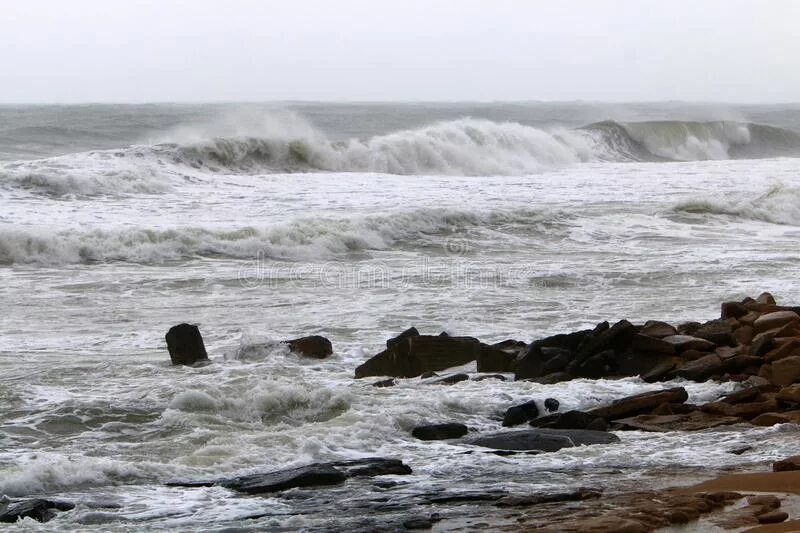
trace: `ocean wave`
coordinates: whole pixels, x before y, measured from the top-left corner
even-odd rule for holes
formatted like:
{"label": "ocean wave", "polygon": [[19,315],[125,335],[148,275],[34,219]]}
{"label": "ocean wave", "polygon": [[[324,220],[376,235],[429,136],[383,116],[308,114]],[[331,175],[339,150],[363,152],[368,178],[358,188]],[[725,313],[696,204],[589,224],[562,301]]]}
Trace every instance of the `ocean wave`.
{"label": "ocean wave", "polygon": [[160,193],[193,179],[211,179],[220,174],[256,174],[310,172],[369,172],[402,175],[527,175],[562,166],[591,161],[679,161],[800,155],[800,133],[774,127],[734,121],[696,122],[666,121],[636,122],[600,122],[573,130],[557,129],[547,131],[517,123],[465,118],[368,138],[334,141],[293,115],[284,113],[262,131],[226,129],[232,136],[202,140],[203,134],[175,133],[178,142],[135,146],[123,149],[79,153],[38,160],[0,164],[0,187],[32,190],[39,193],[57,195],[147,194]]}
{"label": "ocean wave", "polygon": [[233,229],[218,229],[191,227],[158,230],[135,228],[83,231],[24,228],[0,228],[0,264],[37,264],[44,265],[104,263],[108,262],[159,263],[203,257],[222,257],[244,259],[266,258],[289,260],[303,260],[332,259],[342,254],[370,250],[384,250],[400,241],[410,241],[432,235],[443,235],[471,227],[513,224],[531,225],[543,222],[558,222],[558,215],[528,211],[505,210],[489,212],[430,209],[426,208],[399,212],[383,216],[366,216],[346,218],[311,217],[263,228],[249,227]]}
{"label": "ocean wave", "polygon": [[698,199],[681,203],[673,207],[672,212],[707,215],[719,215],[751,220],[755,220],[777,224],[792,225],[800,225],[800,188],[790,187],[780,183],[771,185],[767,191],[754,197],[734,198],[721,200],[715,199]]}

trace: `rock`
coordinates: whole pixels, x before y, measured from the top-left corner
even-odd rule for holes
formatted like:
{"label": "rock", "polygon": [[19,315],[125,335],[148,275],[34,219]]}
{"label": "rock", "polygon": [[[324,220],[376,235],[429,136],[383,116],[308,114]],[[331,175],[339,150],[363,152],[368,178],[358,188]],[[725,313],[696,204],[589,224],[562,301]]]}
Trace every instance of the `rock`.
{"label": "rock", "polygon": [[516,351],[510,353],[501,349],[486,345],[482,345],[477,358],[477,372],[509,372],[513,371],[516,364]]}
{"label": "rock", "polygon": [[750,347],[750,355],[759,357],[764,356],[773,349],[775,333],[771,331],[763,332],[755,336]]}
{"label": "rock", "polygon": [[572,359],[572,353],[562,348],[548,347],[541,348],[544,359],[541,374],[545,375],[557,372],[563,371]]}
{"label": "rock", "polygon": [[634,335],[632,340],[631,347],[635,350],[639,350],[647,352],[654,352],[668,355],[672,355],[676,353],[676,346],[672,343],[656,337],[648,336],[640,333]]}
{"label": "rock", "polygon": [[257,494],[275,492],[293,488],[336,485],[351,477],[369,477],[389,474],[398,475],[411,474],[411,469],[399,460],[379,458],[367,458],[326,463],[316,463],[301,467],[249,475],[226,479],[206,481],[194,481],[174,480],[166,483],[167,486],[196,487],[221,486],[239,492],[250,494]]}
{"label": "rock", "polygon": [[611,405],[590,410],[588,414],[608,420],[612,420],[636,415],[654,408],[665,402],[670,403],[684,403],[688,398],[688,392],[682,387],[668,389],[643,393],[614,401]]}
{"label": "rock", "polygon": [[195,325],[183,323],[169,329],[165,337],[171,360],[173,365],[191,365],[201,361],[207,361],[208,357],[199,328]]}
{"label": "rock", "polygon": [[757,370],[761,365],[764,362],[762,358],[746,355],[737,355],[723,360],[722,365],[722,371],[729,373],[739,372],[751,367],[755,368]]}
{"label": "rock", "polygon": [[721,319],[732,318],[739,318],[745,315],[749,312],[747,308],[742,304],[738,302],[724,302],[721,306]]}
{"label": "rock", "polygon": [[606,350],[597,354],[590,356],[578,365],[570,365],[570,369],[573,375],[580,377],[591,379],[599,379],[608,376],[612,373],[612,362],[617,354],[612,350]]}
{"label": "rock", "polygon": [[678,335],[687,336],[693,336],[694,332],[701,327],[701,323],[692,321],[679,324],[676,329],[677,329]]}
{"label": "rock", "polygon": [[331,341],[323,336],[315,335],[287,341],[284,341],[289,347],[292,352],[304,356],[313,358],[322,359],[333,353]]}
{"label": "rock", "polygon": [[800,470],[800,456],[792,456],[782,460],[778,461],[774,463],[772,468],[773,472],[789,471],[793,471]]}
{"label": "rock", "polygon": [[374,356],[355,369],[355,378],[373,376],[416,377],[426,371],[438,371],[475,361],[481,352],[481,343],[474,339],[468,338],[419,335],[406,338],[384,351]]}
{"label": "rock", "polygon": [[619,442],[619,438],[610,433],[597,431],[579,430],[531,429],[497,433],[480,436],[470,440],[466,443],[483,447],[500,450],[530,451],[551,452],[567,447],[598,444],[609,444]]}
{"label": "rock", "polygon": [[688,350],[709,351],[713,350],[716,346],[708,340],[688,335],[671,335],[673,336],[664,337],[663,341],[673,344],[678,353]]}
{"label": "rock", "polygon": [[754,328],[749,325],[744,325],[734,330],[732,334],[734,340],[737,344],[742,345],[748,345],[751,343],[754,336]]}
{"label": "rock", "polygon": [[762,506],[766,510],[772,510],[777,509],[781,507],[781,500],[777,497],[773,495],[769,494],[763,494],[761,495],[755,495],[747,497],[747,503],[750,505],[755,505]]}
{"label": "rock", "polygon": [[557,399],[551,398],[546,398],[543,403],[544,407],[547,412],[554,412],[559,409],[560,403]]}
{"label": "rock", "polygon": [[513,426],[525,423],[537,417],[539,413],[539,411],[535,401],[531,400],[520,405],[510,407],[504,414],[502,426],[507,427]]}
{"label": "rock", "polygon": [[378,381],[372,384],[373,387],[377,387],[382,388],[395,386],[397,382],[394,378],[389,378],[384,380]]}
{"label": "rock", "polygon": [[459,373],[446,376],[433,382],[435,384],[452,385],[460,382],[469,380],[468,374],[462,373]]}
{"label": "rock", "polygon": [[439,424],[423,425],[415,427],[412,431],[412,436],[418,439],[427,441],[434,440],[442,440],[462,437],[468,433],[468,428],[464,424],[456,423],[443,423]]}
{"label": "rock", "polygon": [[653,415],[645,414],[627,418],[619,419],[614,422],[614,428],[627,430],[631,429],[652,432],[691,431],[703,430],[726,425],[730,425],[745,422],[741,418],[721,416],[696,411],[688,414],[660,415]]}
{"label": "rock", "polygon": [[29,518],[41,522],[48,522],[56,516],[58,511],[68,511],[74,509],[75,505],[69,502],[60,501],[45,499],[32,499],[22,501],[12,502],[5,504],[0,501],[0,523],[14,523],[23,518]]}
{"label": "rock", "polygon": [[756,302],[761,304],[774,305],[776,304],[776,300],[772,294],[768,292],[764,292],[756,298]]}
{"label": "rock", "polygon": [[514,495],[502,496],[493,504],[498,507],[527,507],[547,503],[571,502],[599,498],[602,494],[601,490],[581,487],[571,491],[545,494],[520,495]]}
{"label": "rock", "polygon": [[757,333],[781,327],[791,323],[796,323],[800,322],[800,315],[792,311],[777,311],[761,315],[754,323],[754,328]]}
{"label": "rock", "polygon": [[553,429],[590,429],[598,431],[605,431],[608,426],[606,420],[585,412],[575,410],[571,410],[561,413],[557,413],[539,418],[531,421],[530,424],[533,427]]}
{"label": "rock", "polygon": [[550,374],[530,380],[537,383],[546,385],[560,383],[565,381],[569,381],[573,378],[571,375],[565,372],[557,372]]}
{"label": "rock", "polygon": [[800,340],[792,338],[785,342],[784,342],[771,350],[764,355],[764,360],[770,363],[792,355],[800,355]]}
{"label": "rock", "polygon": [[651,337],[661,338],[678,334],[676,328],[666,322],[656,321],[647,321],[639,332],[639,334]]}
{"label": "rock", "polygon": [[783,511],[776,511],[771,511],[761,514],[757,515],[758,522],[761,524],[772,524],[779,523],[783,522],[788,519],[788,514]]}
{"label": "rock", "polygon": [[718,401],[730,404],[734,404],[743,402],[752,401],[759,399],[763,399],[760,388],[755,386],[751,386],[722,396]]}
{"label": "rock", "polygon": [[772,382],[776,385],[783,387],[785,387],[794,383],[800,378],[800,356],[789,356],[772,363]]}
{"label": "rock", "polygon": [[419,377],[421,379],[427,379],[440,376],[439,375],[439,374],[435,372],[431,371],[427,371],[422,373]]}
{"label": "rock", "polygon": [[731,346],[735,344],[732,334],[733,328],[730,322],[726,320],[714,320],[704,324],[694,332],[694,336],[708,341],[718,346]]}
{"label": "rock", "polygon": [[782,388],[776,395],[776,399],[780,401],[791,403],[795,403],[800,404],[800,384],[795,384]]}
{"label": "rock", "polygon": [[[676,362],[682,361],[675,356],[666,355],[652,352],[646,353],[633,351],[620,354],[616,354],[612,357],[608,357],[609,363],[613,368],[609,375],[603,377],[620,376],[643,376],[648,376],[659,375],[664,376],[667,372],[675,367]],[[666,366],[670,370],[663,370]]]}
{"label": "rock", "polygon": [[701,406],[701,411],[708,413],[730,417],[738,417],[749,420],[768,412],[777,410],[777,403],[772,398],[764,401],[732,404],[724,402],[710,402]]}
{"label": "rock", "polygon": [[662,361],[655,365],[647,372],[640,374],[642,380],[648,383],[652,383],[664,380],[676,367],[676,361],[673,357]]}
{"label": "rock", "polygon": [[636,327],[626,320],[622,320],[609,327],[607,322],[599,324],[591,334],[587,335],[578,348],[575,357],[568,367],[568,372],[578,368],[589,358],[601,352],[612,350],[621,350],[629,345],[632,337],[636,332]]}
{"label": "rock", "polygon": [[779,424],[788,423],[792,421],[789,418],[779,413],[772,412],[768,412],[759,415],[754,418],[750,420],[751,424],[761,427],[767,427]]}
{"label": "rock", "polygon": [[505,381],[507,380],[505,376],[501,374],[486,374],[488,375],[477,376],[471,379],[474,381],[483,381],[489,379],[493,379],[501,381]]}
{"label": "rock", "polygon": [[704,381],[713,375],[721,371],[723,367],[722,360],[718,355],[713,353],[691,362],[689,362],[675,370],[674,374],[678,377],[693,381],[700,382]]}
{"label": "rock", "polygon": [[433,525],[436,521],[428,517],[420,517],[408,519],[403,522],[403,527],[408,530],[423,530],[432,529]]}
{"label": "rock", "polygon": [[396,345],[408,338],[420,336],[419,332],[416,328],[412,326],[395,337],[387,340],[386,343],[387,348],[391,348]]}

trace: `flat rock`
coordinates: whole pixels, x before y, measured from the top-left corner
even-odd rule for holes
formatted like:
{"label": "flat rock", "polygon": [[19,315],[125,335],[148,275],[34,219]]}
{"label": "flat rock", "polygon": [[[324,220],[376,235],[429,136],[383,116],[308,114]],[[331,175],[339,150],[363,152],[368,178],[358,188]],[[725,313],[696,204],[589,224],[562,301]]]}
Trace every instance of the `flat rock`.
{"label": "flat rock", "polygon": [[419,425],[412,430],[412,436],[421,440],[442,440],[462,437],[468,433],[468,429],[466,425],[458,423],[443,423],[439,424]]}
{"label": "flat rock", "polygon": [[783,387],[786,387],[794,383],[800,379],[800,356],[789,356],[772,363],[772,382],[776,385]]}
{"label": "flat rock", "polygon": [[764,314],[755,320],[754,325],[756,332],[761,332],[772,329],[781,327],[792,322],[800,322],[800,315],[792,311],[777,311]]}
{"label": "flat rock", "polygon": [[704,381],[713,375],[721,371],[723,367],[722,359],[716,354],[712,353],[699,359],[686,363],[675,370],[674,374],[678,377],[693,381],[700,382]]}
{"label": "flat rock", "polygon": [[427,371],[439,371],[456,366],[464,365],[477,359],[484,345],[474,338],[462,337],[436,336],[420,335],[405,338],[371,358],[356,368],[355,377],[360,378],[372,376],[416,377]]}
{"label": "flat rock", "polygon": [[289,347],[291,352],[307,357],[321,359],[325,358],[333,353],[331,341],[323,336],[315,335],[284,341]]}
{"label": "flat rock", "polygon": [[659,321],[651,321],[646,322],[639,332],[640,334],[651,337],[660,338],[676,335],[677,331],[675,327],[665,322]]}
{"label": "flat rock", "polygon": [[699,412],[693,412],[688,414],[662,415],[640,415],[633,417],[616,420],[614,426],[619,429],[627,429],[654,432],[685,431],[697,431],[726,425],[730,425],[745,422],[741,418],[722,416]]}
{"label": "flat rock", "polygon": [[579,430],[532,429],[504,432],[480,436],[467,441],[468,444],[499,450],[552,452],[568,447],[599,444],[610,444],[619,442],[619,438],[613,434],[601,431]]}
{"label": "flat rock", "polygon": [[504,414],[502,426],[509,427],[519,425],[527,422],[537,417],[539,413],[539,409],[535,401],[532,400],[519,405],[510,407]]}
{"label": "flat rock", "polygon": [[672,335],[663,338],[662,340],[673,345],[678,353],[688,350],[710,351],[714,349],[716,346],[713,342],[693,336],[687,335]]}
{"label": "flat rock", "polygon": [[40,522],[47,522],[52,519],[57,515],[57,511],[68,511],[74,509],[75,505],[69,502],[45,499],[31,499],[27,500],[5,503],[0,503],[0,523],[14,523],[23,518],[30,518]]}
{"label": "flat rock", "polygon": [[667,355],[672,355],[676,353],[676,344],[663,340],[663,338],[657,338],[639,333],[634,335],[630,346],[635,350],[659,353]]}
{"label": "flat rock", "polygon": [[682,387],[649,392],[620,399],[613,402],[608,406],[593,409],[587,412],[591,415],[609,420],[628,417],[634,415],[653,409],[664,403],[684,403],[688,398],[688,392]]}

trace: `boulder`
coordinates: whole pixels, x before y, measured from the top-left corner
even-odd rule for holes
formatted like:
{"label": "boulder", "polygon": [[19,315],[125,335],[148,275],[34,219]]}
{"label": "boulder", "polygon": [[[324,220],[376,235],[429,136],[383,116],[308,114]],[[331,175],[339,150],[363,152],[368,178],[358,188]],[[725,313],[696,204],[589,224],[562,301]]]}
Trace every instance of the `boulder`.
{"label": "boulder", "polygon": [[556,399],[552,398],[546,398],[543,403],[544,407],[547,412],[554,412],[558,410],[560,406],[560,402]]}
{"label": "boulder", "polygon": [[748,345],[751,343],[754,336],[754,328],[749,325],[743,325],[733,331],[732,335],[735,342],[740,345]]}
{"label": "boulder", "polygon": [[767,331],[758,334],[753,337],[749,353],[750,355],[759,357],[764,356],[773,349],[774,345],[775,332],[771,331]]}
{"label": "boulder", "polygon": [[482,345],[477,358],[477,372],[512,372],[516,363],[516,351],[509,352],[492,346]]}
{"label": "boulder", "polygon": [[476,339],[461,337],[431,336],[421,335],[408,337],[389,348],[371,358],[356,368],[355,377],[359,378],[372,376],[415,377],[427,371],[438,371],[468,363],[477,359],[483,346]]}
{"label": "boulder", "polygon": [[617,354],[612,350],[606,350],[591,356],[584,360],[579,364],[570,368],[573,375],[580,377],[591,379],[599,379],[611,375],[613,368],[613,361]]}
{"label": "boulder", "polygon": [[688,392],[682,387],[649,392],[628,397],[614,401],[608,406],[598,408],[587,411],[590,415],[608,420],[628,417],[648,411],[657,407],[663,403],[684,403],[688,398]]}
{"label": "boulder", "polygon": [[763,292],[755,300],[757,303],[769,305],[775,305],[776,301],[774,297],[771,293],[767,292]]}
{"label": "boulder", "polygon": [[757,515],[757,519],[760,524],[775,524],[783,522],[787,520],[789,516],[785,511],[773,510],[774,511],[769,511]]}
{"label": "boulder", "polygon": [[627,430],[635,430],[653,432],[692,431],[703,430],[726,425],[730,425],[745,422],[741,418],[722,416],[695,411],[687,414],[659,415],[645,414],[632,417],[619,419],[614,422],[614,429]]}
{"label": "boulder", "polygon": [[793,422],[790,418],[780,413],[772,412],[769,412],[758,415],[749,422],[756,426],[767,427],[779,424],[788,423]]}
{"label": "boulder", "polygon": [[513,426],[525,423],[537,417],[539,413],[539,410],[534,400],[531,400],[522,404],[508,408],[504,414],[502,426],[507,427]]}
{"label": "boulder", "polygon": [[420,336],[419,332],[416,328],[412,326],[395,337],[387,340],[386,343],[387,348],[391,348],[406,339],[411,337],[415,337]]}
{"label": "boulder", "polygon": [[674,345],[675,349],[678,353],[689,350],[710,351],[716,347],[714,343],[704,339],[688,335],[673,335],[663,338],[664,341]]}
{"label": "boulder", "polygon": [[793,384],[788,386],[781,389],[776,395],[776,399],[783,402],[791,403],[796,404],[800,404],[800,384]]}
{"label": "boulder", "polygon": [[749,420],[754,418],[762,414],[777,410],[777,403],[772,399],[768,399],[763,401],[740,403],[732,404],[724,402],[710,402],[701,406],[701,412],[730,417],[737,417]]}
{"label": "boulder", "polygon": [[541,417],[529,422],[532,427],[555,429],[589,429],[599,431],[605,431],[608,426],[606,420],[585,412],[575,410],[572,410],[561,413],[557,413]]}
{"label": "boulder", "polygon": [[792,456],[785,459],[773,463],[772,470],[773,472],[790,471],[795,471],[800,470],[800,456]]}
{"label": "boulder", "polygon": [[14,523],[24,518],[29,518],[41,522],[47,522],[52,519],[57,515],[57,511],[68,511],[74,509],[75,505],[69,502],[45,499],[32,499],[28,500],[3,503],[0,499],[0,523]]}
{"label": "boulder", "polygon": [[791,385],[800,379],[800,356],[789,356],[772,363],[772,383],[779,386],[784,387]]}
{"label": "boulder", "polygon": [[397,459],[379,458],[360,458],[362,459],[345,460],[328,463],[331,466],[344,473],[348,478],[361,477],[373,477],[385,475],[408,475],[412,473],[412,469],[401,461]]}
{"label": "boulder", "polygon": [[642,335],[657,338],[661,338],[669,336],[676,335],[677,331],[675,327],[665,322],[650,320],[652,321],[647,321],[639,332]]}
{"label": "boulder", "polygon": [[559,383],[573,379],[571,375],[565,372],[555,372],[538,378],[531,379],[531,381],[541,384],[547,385]]}
{"label": "boulder", "polygon": [[469,380],[469,375],[464,373],[458,373],[456,374],[451,374],[443,377],[432,382],[435,384],[452,385],[460,382]]}
{"label": "boulder", "polygon": [[[735,344],[732,334],[733,328],[731,321],[721,319],[708,322],[704,324],[694,332],[693,336],[707,340],[718,346],[730,346]],[[733,320],[734,324],[737,321]]]}
{"label": "boulder", "polygon": [[183,323],[169,329],[165,337],[171,360],[173,365],[191,365],[203,361],[208,361],[208,356],[198,326],[189,324]]}
{"label": "boulder", "polygon": [[699,359],[689,362],[678,368],[674,372],[675,376],[689,380],[699,382],[704,381],[713,375],[721,371],[723,367],[722,359],[717,354],[713,353]]}
{"label": "boulder", "polygon": [[382,388],[395,386],[397,383],[395,379],[393,378],[389,378],[387,379],[378,381],[373,383],[372,386],[375,387]]}
{"label": "boulder", "polygon": [[756,319],[754,323],[755,330],[757,333],[784,326],[790,323],[796,323],[800,322],[800,315],[792,311],[777,311],[765,314]]}
{"label": "boulder", "polygon": [[792,355],[800,355],[800,340],[792,338],[785,342],[784,342],[771,350],[764,355],[764,360],[770,363]]}
{"label": "boulder", "polygon": [[732,318],[739,318],[745,315],[749,312],[747,308],[742,304],[738,302],[724,302],[721,306],[721,319]]}
{"label": "boulder", "polygon": [[325,358],[333,353],[331,341],[323,336],[315,335],[300,338],[292,340],[284,341],[289,347],[292,352],[307,357],[321,359]]}
{"label": "boulder", "polygon": [[545,375],[545,368],[546,356],[541,347],[537,343],[532,343],[522,351],[519,358],[516,362],[514,373],[515,373],[515,380],[519,380],[535,378]]}
{"label": "boulder", "polygon": [[568,371],[572,372],[583,364],[584,361],[601,352],[611,350],[620,351],[628,346],[637,328],[626,320],[622,320],[609,327],[607,322],[600,323],[593,332],[586,336],[579,346],[576,352],[573,360],[568,367]]}
{"label": "boulder", "polygon": [[412,436],[418,439],[427,441],[434,440],[442,440],[462,437],[468,433],[468,429],[466,425],[458,423],[442,423],[438,424],[423,425],[415,427],[412,431]]}
{"label": "boulder", "polygon": [[652,352],[669,355],[672,355],[676,353],[676,347],[673,343],[663,340],[663,338],[657,338],[639,333],[634,335],[630,346],[635,350],[647,352]]}
{"label": "boulder", "polygon": [[598,431],[580,430],[530,429],[504,432],[480,436],[467,441],[468,444],[499,450],[528,451],[550,452],[559,450],[563,448],[586,445],[618,443],[620,439],[611,433]]}

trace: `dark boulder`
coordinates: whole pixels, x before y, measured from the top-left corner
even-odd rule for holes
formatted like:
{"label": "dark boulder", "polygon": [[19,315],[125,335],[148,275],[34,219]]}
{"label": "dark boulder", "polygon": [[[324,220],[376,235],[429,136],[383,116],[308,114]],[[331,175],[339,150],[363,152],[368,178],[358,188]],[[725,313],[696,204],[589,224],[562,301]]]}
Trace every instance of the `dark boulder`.
{"label": "dark boulder", "polygon": [[464,424],[456,423],[443,423],[439,424],[423,425],[415,427],[412,431],[412,436],[421,440],[444,440],[462,437],[468,433],[468,428]]}
{"label": "dark boulder", "polygon": [[657,338],[661,338],[677,334],[677,329],[673,326],[665,322],[651,320],[646,322],[639,332],[642,335]]}
{"label": "dark boulder", "polygon": [[393,378],[389,378],[387,379],[378,381],[372,384],[373,387],[383,388],[395,386],[397,383],[395,379]]}
{"label": "dark boulder", "polygon": [[644,393],[620,399],[613,402],[610,405],[590,410],[588,414],[608,420],[628,417],[643,413],[657,407],[663,403],[675,403],[679,404],[685,402],[688,398],[688,392],[682,387],[668,389]]}
{"label": "dark boulder", "polygon": [[68,511],[74,509],[75,505],[69,502],[59,501],[44,499],[33,499],[21,501],[4,503],[0,501],[0,523],[14,523],[23,518],[29,518],[41,522],[47,522],[52,519],[57,515],[57,511]]}
{"label": "dark boulder", "polygon": [[504,414],[502,426],[506,427],[515,426],[529,421],[537,417],[539,413],[539,411],[535,401],[531,400],[522,404],[508,408]]}
{"label": "dark boulder", "polygon": [[593,379],[598,379],[609,376],[613,373],[615,354],[614,350],[606,350],[589,357],[579,364],[571,369],[573,375],[584,378]]}
{"label": "dark boulder", "polygon": [[552,398],[546,398],[543,403],[544,407],[547,412],[554,412],[558,410],[560,406],[560,402],[556,399]]}
{"label": "dark boulder", "polygon": [[308,357],[320,359],[327,357],[333,353],[332,344],[330,340],[322,336],[314,335],[316,336],[309,336],[287,341],[284,341],[289,347],[292,352]]}
{"label": "dark boulder", "polygon": [[201,361],[208,361],[208,356],[198,326],[189,324],[183,323],[169,329],[165,337],[171,360],[173,365],[191,365]]}
{"label": "dark boulder", "polygon": [[359,477],[374,477],[384,475],[407,475],[412,473],[412,469],[401,461],[397,459],[375,458],[360,459],[339,461],[328,463],[333,467],[343,472],[348,478]]}
{"label": "dark boulder", "polygon": [[458,373],[456,374],[452,374],[445,376],[440,379],[434,381],[433,383],[436,384],[450,385],[469,380],[469,375],[464,373]]}
{"label": "dark boulder", "polygon": [[585,412],[574,410],[561,413],[557,413],[545,416],[531,421],[530,424],[533,427],[555,429],[589,429],[599,431],[605,431],[608,426],[607,420]]}
{"label": "dark boulder", "polygon": [[622,320],[609,327],[607,321],[598,325],[593,332],[584,339],[578,349],[573,360],[568,368],[570,372],[579,367],[585,361],[596,354],[610,350],[617,351],[621,351],[629,346],[633,336],[637,331],[636,327],[626,320]]}
{"label": "dark boulder", "polygon": [[550,452],[557,451],[563,448],[585,445],[619,443],[619,438],[610,433],[596,431],[576,430],[530,429],[483,435],[467,441],[468,444],[499,450],[528,451]]}
{"label": "dark boulder", "polygon": [[359,378],[372,376],[415,377],[427,371],[438,371],[468,363],[477,359],[481,352],[483,345],[475,339],[467,337],[457,337],[427,336],[421,335],[406,338],[374,356],[356,368],[355,377]]}
{"label": "dark boulder", "polygon": [[713,353],[699,359],[689,362],[678,368],[673,372],[676,377],[680,377],[691,381],[702,382],[724,369],[722,360],[717,354]]}
{"label": "dark boulder", "polygon": [[539,345],[532,343],[521,352],[520,356],[515,365],[515,380],[527,379],[541,377],[544,373],[545,355]]}
{"label": "dark boulder", "polygon": [[420,336],[419,332],[416,328],[412,326],[395,337],[387,340],[386,343],[387,348],[391,348],[406,339],[412,337]]}
{"label": "dark boulder", "polygon": [[477,372],[512,372],[516,363],[517,351],[507,351],[492,346],[482,345],[477,358]]}
{"label": "dark boulder", "polygon": [[714,320],[704,324],[694,332],[694,336],[703,339],[707,340],[719,346],[734,346],[735,344],[733,337],[733,328],[730,321],[726,320]]}
{"label": "dark boulder", "polygon": [[260,474],[248,475],[222,481],[217,484],[238,492],[254,494],[274,492],[301,487],[326,486],[339,484],[345,481],[348,477],[345,473],[329,464],[313,464],[308,466]]}

